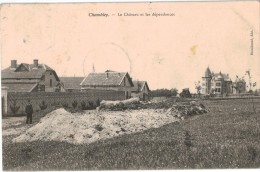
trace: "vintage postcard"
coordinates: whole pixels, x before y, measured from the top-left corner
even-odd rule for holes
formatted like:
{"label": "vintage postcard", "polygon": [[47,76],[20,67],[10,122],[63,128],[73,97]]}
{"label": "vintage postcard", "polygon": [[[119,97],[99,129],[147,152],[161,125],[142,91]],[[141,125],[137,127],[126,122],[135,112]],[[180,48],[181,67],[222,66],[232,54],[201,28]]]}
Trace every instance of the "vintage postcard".
{"label": "vintage postcard", "polygon": [[179,169],[232,169],[245,168],[249,169],[260,168],[260,43],[259,28],[260,14],[259,1],[226,1],[222,2],[146,2],[54,3],[11,3],[1,4],[0,12],[1,56],[2,167],[4,171],[83,170],[138,170]]}

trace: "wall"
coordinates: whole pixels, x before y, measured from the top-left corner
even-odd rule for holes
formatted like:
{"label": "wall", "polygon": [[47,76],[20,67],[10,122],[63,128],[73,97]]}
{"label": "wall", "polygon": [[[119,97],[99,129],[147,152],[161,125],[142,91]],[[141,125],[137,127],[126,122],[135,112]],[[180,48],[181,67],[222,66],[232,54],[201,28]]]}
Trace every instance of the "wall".
{"label": "wall", "polygon": [[126,92],[125,93],[126,98],[130,98],[131,96],[131,91],[132,87],[129,81],[128,77],[124,77],[124,78],[121,84],[121,89],[119,89],[120,92],[121,90]]}
{"label": "wall", "polygon": [[1,94],[2,100],[1,98],[2,103],[1,101],[2,105],[2,115],[6,115],[7,113],[7,108],[8,110],[7,105],[7,92],[8,88],[6,87],[1,87]]}
{"label": "wall", "polygon": [[150,98],[149,94],[144,92],[144,91],[140,92],[137,92],[139,93],[133,92],[131,93],[131,97],[135,97],[133,98],[138,97],[139,97],[141,101],[148,101]]}
{"label": "wall", "polygon": [[124,100],[125,98],[125,92],[123,91],[116,91],[94,90],[86,90],[83,92],[42,92],[20,93],[8,93],[7,98],[7,103],[8,107],[7,110],[7,114],[8,116],[12,116],[16,115],[12,112],[11,107],[19,107],[18,112],[15,114],[24,114],[24,110],[26,105],[27,105],[28,100],[30,99],[32,106],[33,104],[34,111],[38,111],[40,110],[40,106],[44,100],[48,105],[48,106],[59,105],[67,104],[71,107],[72,102],[77,101],[78,105],[83,101],[87,102],[90,101],[95,102],[99,99],[100,101],[105,100]]}
{"label": "wall", "polygon": [[[131,95],[131,88],[133,87],[121,87],[123,86],[111,87],[106,86],[104,87],[82,87],[82,90],[100,90],[115,91],[121,91],[125,93],[125,97],[126,99],[129,98]],[[127,96],[128,94],[128,97]]]}
{"label": "wall", "polygon": [[138,97],[141,99],[139,100],[145,101],[149,100],[150,96],[149,98],[149,93],[147,88],[146,85],[145,85],[142,91],[138,92],[131,92],[131,97]]}
{"label": "wall", "polygon": [[[55,76],[53,71],[46,71],[44,75],[44,81],[40,82],[43,83],[45,86],[45,92],[55,92],[56,86],[58,83],[58,82]],[[52,81],[52,86],[50,86],[50,78]]]}

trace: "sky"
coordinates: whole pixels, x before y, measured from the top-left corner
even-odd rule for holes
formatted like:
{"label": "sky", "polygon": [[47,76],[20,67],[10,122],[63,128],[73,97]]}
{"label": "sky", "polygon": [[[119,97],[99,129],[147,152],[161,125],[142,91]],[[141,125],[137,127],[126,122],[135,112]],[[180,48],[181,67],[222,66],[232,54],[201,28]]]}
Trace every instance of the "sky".
{"label": "sky", "polygon": [[[242,77],[249,68],[252,75],[252,81],[257,82],[257,88],[260,88],[260,66],[259,5],[259,1],[239,2],[191,2],[137,3],[93,3],[47,4],[5,4],[1,6],[1,65],[2,69],[10,66],[10,61],[16,59],[18,63],[32,63],[34,59],[38,59],[40,63],[44,63],[56,70],[58,76],[86,76],[95,69],[95,72],[103,72],[108,69],[123,72],[129,72],[131,77],[135,80],[146,80],[151,89],[164,88],[176,88],[180,90],[188,87],[193,93],[195,89],[195,82],[199,81],[204,74],[207,67],[216,72],[228,73],[234,81],[236,75]],[[150,14],[155,13],[170,13],[172,16],[139,16],[144,13]],[[93,17],[90,13],[99,14],[103,13],[110,15],[107,17],[99,16]],[[130,13],[140,15],[136,16],[129,16]],[[119,12],[123,16],[118,16]],[[123,15],[128,12],[128,16]]]}

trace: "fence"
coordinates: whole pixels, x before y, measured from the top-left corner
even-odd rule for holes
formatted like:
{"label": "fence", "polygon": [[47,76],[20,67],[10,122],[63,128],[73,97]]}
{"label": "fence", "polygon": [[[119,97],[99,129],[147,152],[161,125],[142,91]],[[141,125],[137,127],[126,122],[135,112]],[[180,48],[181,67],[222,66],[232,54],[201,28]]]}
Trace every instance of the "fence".
{"label": "fence", "polygon": [[79,106],[82,101],[87,102],[85,103],[91,102],[95,104],[99,101],[106,100],[124,100],[125,98],[125,92],[123,91],[118,91],[96,90],[87,90],[89,91],[81,92],[42,92],[20,93],[15,93],[11,92],[7,94],[7,114],[5,115],[12,116],[21,114],[25,114],[24,113],[25,108],[28,103],[28,100],[30,100],[33,107],[34,111],[38,111],[41,110],[41,106],[55,106],[60,105],[72,107],[72,103],[76,101]]}

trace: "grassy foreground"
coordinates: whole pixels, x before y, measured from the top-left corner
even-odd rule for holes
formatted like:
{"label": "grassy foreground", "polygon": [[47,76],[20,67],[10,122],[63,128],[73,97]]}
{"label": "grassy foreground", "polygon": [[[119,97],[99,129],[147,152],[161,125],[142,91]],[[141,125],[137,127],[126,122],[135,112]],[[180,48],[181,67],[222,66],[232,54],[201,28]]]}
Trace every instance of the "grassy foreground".
{"label": "grassy foreground", "polygon": [[252,100],[225,100],[211,101],[207,100],[202,102],[210,111],[208,114],[192,117],[180,122],[169,124],[157,129],[150,129],[140,133],[122,136],[98,142],[88,145],[74,145],[66,143],[54,142],[45,142],[41,141],[28,143],[11,143],[12,137],[3,137],[3,166],[4,170],[97,170],[104,169],[108,170],[115,169],[163,169],[216,168],[260,168],[260,99],[254,99],[257,114],[253,113],[252,104]]}

